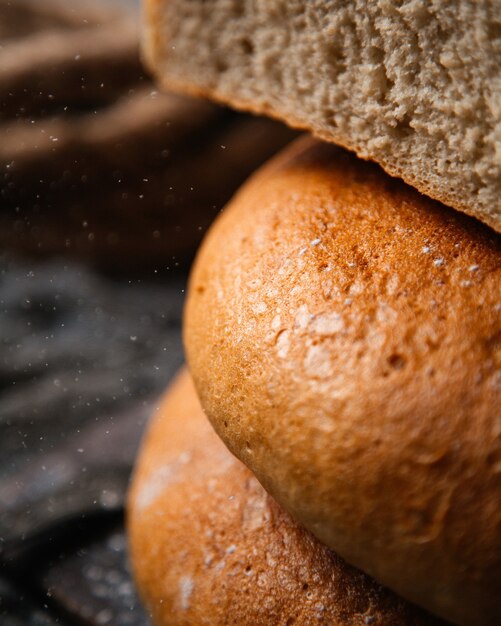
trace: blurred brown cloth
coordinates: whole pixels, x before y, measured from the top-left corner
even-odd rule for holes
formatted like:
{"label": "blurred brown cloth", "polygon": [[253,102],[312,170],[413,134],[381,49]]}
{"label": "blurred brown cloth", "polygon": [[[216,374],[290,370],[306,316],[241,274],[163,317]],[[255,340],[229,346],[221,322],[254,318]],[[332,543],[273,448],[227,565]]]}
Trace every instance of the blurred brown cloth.
{"label": "blurred brown cloth", "polygon": [[[0,0],[0,427],[0,623],[4,626],[92,625],[145,626],[150,623],[137,598],[126,564],[126,545],[122,519],[124,499],[141,432],[158,399],[182,361],[181,317],[186,275],[172,269],[191,256],[206,227],[243,179],[294,134],[278,124],[240,115],[205,102],[159,93],[140,67],[136,15],[104,2],[69,2],[65,0]],[[108,275],[91,268],[92,264],[113,269]],[[86,266],[72,261],[70,257],[87,260]],[[13,252],[30,256],[22,261]]]}
{"label": "blurred brown cloth", "polygon": [[139,54],[138,17],[135,12],[108,3],[25,0],[0,0],[0,205],[0,246],[33,254],[70,254],[113,268],[146,266],[191,258],[206,228],[241,183],[264,161],[294,137],[296,133],[276,122],[233,112],[204,101],[159,92],[142,69]]}
{"label": "blurred brown cloth", "polygon": [[150,623],[137,598],[126,564],[126,547],[122,519],[124,499],[141,432],[158,399],[182,361],[181,316],[186,275],[175,269],[191,258],[206,228],[243,180],[296,134],[278,123],[235,113],[200,100],[159,93],[140,65],[137,18],[131,3],[85,0],[0,0],[0,435],[0,623],[4,626],[98,625],[145,626]]}

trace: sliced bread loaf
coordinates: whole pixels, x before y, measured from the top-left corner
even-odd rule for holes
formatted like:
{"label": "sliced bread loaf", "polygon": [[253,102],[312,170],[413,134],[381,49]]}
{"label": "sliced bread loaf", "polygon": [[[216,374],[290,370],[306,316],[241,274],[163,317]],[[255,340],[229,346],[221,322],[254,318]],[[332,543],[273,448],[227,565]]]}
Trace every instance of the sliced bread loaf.
{"label": "sliced bread loaf", "polygon": [[426,194],[467,213],[501,232],[501,0],[472,0],[420,2],[416,0],[350,0],[146,0],[145,52],[150,66],[165,86],[212,97],[243,109],[266,113],[355,151],[361,157],[371,159]]}

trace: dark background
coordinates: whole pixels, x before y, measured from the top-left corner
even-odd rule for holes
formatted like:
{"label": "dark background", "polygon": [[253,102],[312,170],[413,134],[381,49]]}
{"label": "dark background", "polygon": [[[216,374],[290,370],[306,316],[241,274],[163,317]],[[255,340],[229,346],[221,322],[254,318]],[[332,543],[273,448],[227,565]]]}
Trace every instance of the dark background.
{"label": "dark background", "polygon": [[[59,254],[52,256],[25,257],[12,250],[0,252],[0,624],[4,626],[95,625],[142,626],[150,623],[139,603],[127,566],[124,527],[124,500],[132,466],[146,420],[165,387],[182,362],[181,313],[189,263],[170,258],[147,267],[135,267],[134,262],[113,264],[112,269]],[[125,5],[138,4],[132,0],[122,0]],[[7,210],[2,204],[0,187],[0,212]],[[22,217],[24,207],[16,207]]]}
{"label": "dark background", "polygon": [[135,453],[146,421],[160,393],[182,362],[180,320],[186,273],[167,271],[141,277],[109,276],[79,264],[60,260],[32,263],[3,256],[0,262],[0,340],[2,348],[0,364],[0,539],[0,623],[5,626],[59,624],[109,624],[138,626],[149,623],[137,600],[127,568],[123,515],[124,498]]}
{"label": "dark background", "polygon": [[[245,178],[297,134],[275,122],[237,113],[210,104],[160,92],[140,63],[137,29],[138,3],[131,0],[0,0],[0,626],[98,626],[146,626],[149,622],[136,595],[128,567],[124,513],[127,488],[143,430],[161,395],[182,363],[181,317],[189,267],[204,231]],[[109,5],[118,6],[120,15],[110,14]]]}
{"label": "dark background", "polygon": [[181,363],[180,320],[188,263],[178,270],[176,259],[151,268],[135,268],[132,262],[125,273],[115,267],[112,274],[102,268],[61,256],[32,259],[4,251],[0,256],[0,620],[2,626],[43,626],[55,624],[105,624],[141,626],[149,623],[136,596],[126,561],[126,540],[124,532],[124,500],[134,457],[147,419],[157,399]]}

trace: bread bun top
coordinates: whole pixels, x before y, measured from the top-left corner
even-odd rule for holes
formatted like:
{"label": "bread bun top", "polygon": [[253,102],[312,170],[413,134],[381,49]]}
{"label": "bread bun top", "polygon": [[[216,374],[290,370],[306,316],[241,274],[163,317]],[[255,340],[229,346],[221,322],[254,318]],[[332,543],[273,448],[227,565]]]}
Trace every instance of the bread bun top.
{"label": "bread bun top", "polygon": [[343,150],[303,138],[254,176],[240,191],[211,230],[199,254],[191,278],[185,317],[184,339],[189,363],[204,409],[220,436],[286,510],[341,556],[407,598],[460,625],[491,626],[501,616],[501,308],[501,238],[490,229],[431,200]]}
{"label": "bread bun top", "polygon": [[238,624],[251,626],[276,624],[356,626],[437,626],[444,623],[402,600],[344,562],[294,522],[269,496],[247,468],[232,456],[214,432],[201,409],[190,376],[184,371],[160,405],[141,450],[129,499],[129,532],[132,563],[141,594],[157,626]]}

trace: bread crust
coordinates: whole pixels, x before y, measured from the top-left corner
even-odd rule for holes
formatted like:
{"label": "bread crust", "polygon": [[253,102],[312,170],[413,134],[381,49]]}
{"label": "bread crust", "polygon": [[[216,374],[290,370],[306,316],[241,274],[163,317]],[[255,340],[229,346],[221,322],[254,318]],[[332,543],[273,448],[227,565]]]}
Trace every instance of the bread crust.
{"label": "bread crust", "polygon": [[495,624],[501,614],[501,525],[500,325],[501,238],[481,224],[428,199],[371,164],[358,160],[345,151],[311,139],[302,139],[270,163],[244,186],[210,231],[194,265],[186,307],[184,336],[188,361],[205,411],[225,443],[254,473],[276,500],[309,530],[347,560],[408,599],[456,623],[479,626]]}
{"label": "bread crust", "polygon": [[402,600],[344,562],[294,522],[269,496],[247,468],[232,456],[214,432],[202,411],[189,375],[184,370],[162,401],[141,449],[129,499],[129,532],[132,563],[141,594],[157,626],[237,624],[241,626],[280,624],[363,626],[367,624],[382,626],[430,626],[444,623]]}

